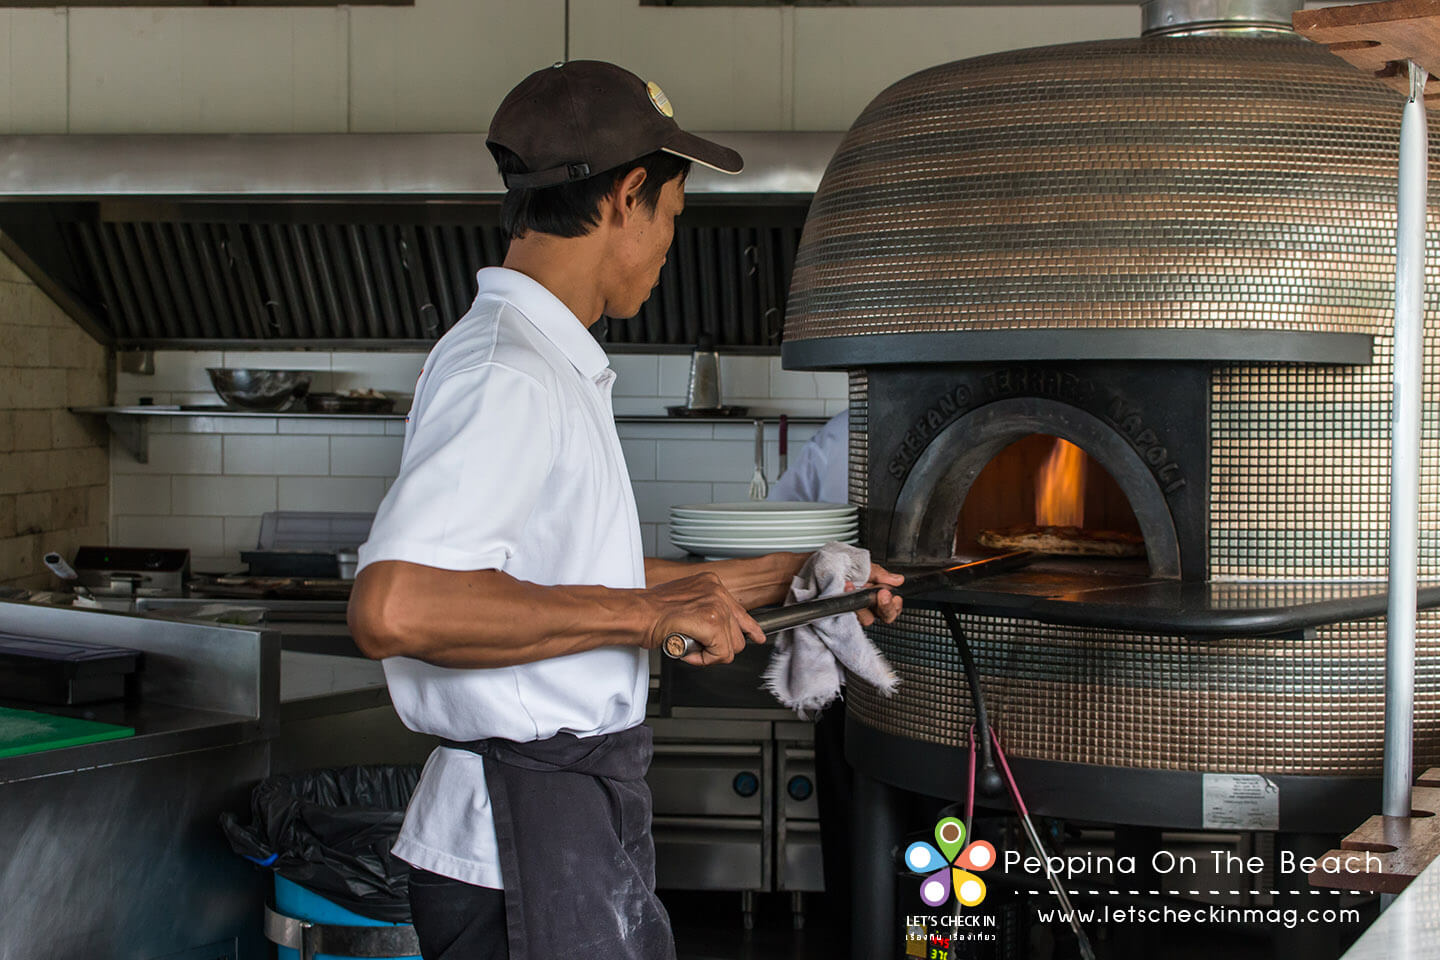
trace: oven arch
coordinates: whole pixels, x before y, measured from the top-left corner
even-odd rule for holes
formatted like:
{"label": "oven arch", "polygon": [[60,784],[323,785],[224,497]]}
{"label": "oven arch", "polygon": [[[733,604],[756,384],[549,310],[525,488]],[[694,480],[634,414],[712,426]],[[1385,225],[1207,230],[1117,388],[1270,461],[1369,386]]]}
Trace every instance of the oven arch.
{"label": "oven arch", "polygon": [[1013,442],[1035,433],[1052,435],[1076,444],[1108,471],[1127,498],[1144,537],[1151,575],[1178,579],[1182,573],[1179,542],[1174,520],[1164,495],[1145,461],[1123,436],[1095,416],[1072,405],[1037,396],[996,400],[965,414],[936,435],[917,460],[903,483],[895,504],[887,555],[892,560],[919,564],[942,562],[952,554],[955,520],[977,476],[998,453]]}

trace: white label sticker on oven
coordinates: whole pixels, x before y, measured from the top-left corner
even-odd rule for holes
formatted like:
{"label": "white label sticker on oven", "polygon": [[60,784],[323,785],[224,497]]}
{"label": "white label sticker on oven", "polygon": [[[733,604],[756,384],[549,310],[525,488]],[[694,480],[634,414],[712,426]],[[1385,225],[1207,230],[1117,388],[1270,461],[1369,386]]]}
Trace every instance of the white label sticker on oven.
{"label": "white label sticker on oven", "polygon": [[1278,807],[1279,789],[1275,781],[1260,775],[1205,773],[1203,777],[1203,828],[1275,831],[1279,825]]}

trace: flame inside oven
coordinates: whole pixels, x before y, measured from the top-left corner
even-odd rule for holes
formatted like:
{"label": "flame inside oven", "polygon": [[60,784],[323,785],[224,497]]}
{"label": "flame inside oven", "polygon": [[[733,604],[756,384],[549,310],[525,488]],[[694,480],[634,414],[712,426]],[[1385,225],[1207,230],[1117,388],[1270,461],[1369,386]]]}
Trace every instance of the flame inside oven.
{"label": "flame inside oven", "polygon": [[1126,495],[1102,464],[1077,444],[1050,434],[1032,434],[1005,447],[984,466],[971,486],[956,521],[954,548],[957,556],[973,555],[983,532],[1019,533],[1045,530],[1082,535],[1094,532],[1103,538],[1116,534],[1140,537],[1140,525]]}
{"label": "flame inside oven", "polygon": [[1079,447],[1065,440],[1056,438],[1049,456],[1037,473],[1034,519],[1038,526],[1084,526],[1086,477],[1085,472],[1087,457]]}

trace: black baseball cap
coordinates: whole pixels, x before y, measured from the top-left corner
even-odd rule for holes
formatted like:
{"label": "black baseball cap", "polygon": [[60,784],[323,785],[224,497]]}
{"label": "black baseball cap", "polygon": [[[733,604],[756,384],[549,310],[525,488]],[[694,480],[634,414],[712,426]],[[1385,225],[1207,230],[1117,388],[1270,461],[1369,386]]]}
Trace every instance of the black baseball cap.
{"label": "black baseball cap", "polygon": [[512,151],[526,167],[526,172],[506,175],[507,188],[534,189],[584,179],[661,150],[728,174],[738,174],[744,165],[738,152],[682,130],[675,121],[673,107],[660,87],[608,62],[579,60],[556,63],[525,78],[503,99],[491,122],[486,141],[492,152],[497,145]]}

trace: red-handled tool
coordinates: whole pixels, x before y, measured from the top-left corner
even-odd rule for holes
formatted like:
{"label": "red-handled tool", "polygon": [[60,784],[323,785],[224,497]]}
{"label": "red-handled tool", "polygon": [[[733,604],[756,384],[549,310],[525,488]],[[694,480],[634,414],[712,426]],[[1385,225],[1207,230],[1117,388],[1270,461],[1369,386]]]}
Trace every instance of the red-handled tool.
{"label": "red-handled tool", "polygon": [[788,416],[783,414],[779,416],[778,437],[778,469],[777,480],[786,473],[788,462]]}

